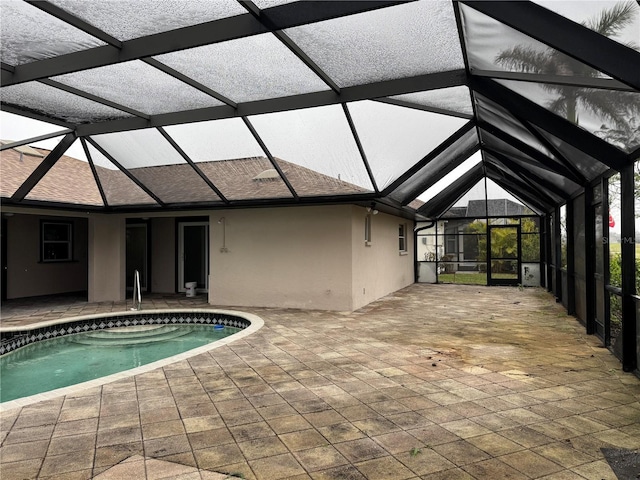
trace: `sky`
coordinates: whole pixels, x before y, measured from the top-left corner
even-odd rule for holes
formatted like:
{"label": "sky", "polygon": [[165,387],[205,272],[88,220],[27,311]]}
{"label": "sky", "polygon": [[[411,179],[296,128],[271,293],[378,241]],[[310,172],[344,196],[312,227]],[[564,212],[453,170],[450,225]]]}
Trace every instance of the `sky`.
{"label": "sky", "polygon": [[[0,111],[0,139],[4,141],[17,141],[64,130],[64,128],[57,125],[49,124],[28,118],[2,111]],[[79,159],[87,160],[80,142],[77,139],[72,146],[67,150],[66,155]],[[30,144],[30,145],[51,150],[59,143],[61,136],[55,138]]]}

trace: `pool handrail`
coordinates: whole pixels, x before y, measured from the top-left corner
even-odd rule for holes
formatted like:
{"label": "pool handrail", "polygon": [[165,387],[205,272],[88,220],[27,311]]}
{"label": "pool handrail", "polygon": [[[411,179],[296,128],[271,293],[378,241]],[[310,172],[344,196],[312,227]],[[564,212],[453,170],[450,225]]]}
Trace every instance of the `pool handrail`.
{"label": "pool handrail", "polygon": [[140,277],[139,272],[137,269],[134,271],[133,294],[133,304],[131,310],[139,311],[142,307],[140,281]]}

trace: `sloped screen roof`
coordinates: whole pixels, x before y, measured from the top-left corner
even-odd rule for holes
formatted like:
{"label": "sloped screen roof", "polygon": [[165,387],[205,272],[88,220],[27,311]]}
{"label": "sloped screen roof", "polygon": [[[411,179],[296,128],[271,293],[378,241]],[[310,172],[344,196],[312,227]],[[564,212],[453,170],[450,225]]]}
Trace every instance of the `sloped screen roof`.
{"label": "sloped screen roof", "polygon": [[[106,211],[125,211],[319,203],[376,203],[400,214],[419,218],[441,216],[472,182],[486,176],[539,212],[561,203],[609,169],[621,170],[638,158],[640,143],[640,9],[636,2],[490,1],[278,1],[194,0],[157,2],[153,0],[55,0],[43,1],[1,0],[0,7],[2,142],[0,194],[5,205],[50,205]],[[473,154],[481,157],[459,178],[454,174]],[[23,144],[35,147],[29,156],[19,149]]]}

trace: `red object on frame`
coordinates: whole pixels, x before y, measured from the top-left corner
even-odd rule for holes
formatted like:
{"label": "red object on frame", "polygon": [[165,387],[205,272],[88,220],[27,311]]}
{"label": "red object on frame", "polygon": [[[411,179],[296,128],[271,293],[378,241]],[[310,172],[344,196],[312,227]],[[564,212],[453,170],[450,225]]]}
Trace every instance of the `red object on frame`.
{"label": "red object on frame", "polygon": [[609,214],[609,227],[611,228],[615,227],[615,221],[611,214]]}

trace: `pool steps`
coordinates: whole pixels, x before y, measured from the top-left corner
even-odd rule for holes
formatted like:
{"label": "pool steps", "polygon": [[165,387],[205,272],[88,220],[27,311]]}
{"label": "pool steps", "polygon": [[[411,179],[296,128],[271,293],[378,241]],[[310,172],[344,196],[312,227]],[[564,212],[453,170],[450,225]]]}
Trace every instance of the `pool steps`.
{"label": "pool steps", "polygon": [[73,342],[86,345],[105,346],[122,345],[122,346],[138,344],[160,342],[166,340],[173,339],[190,333],[171,324],[166,326],[128,327],[114,328],[97,331],[82,333],[69,337]]}

